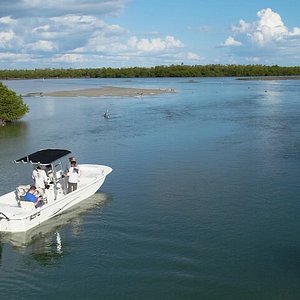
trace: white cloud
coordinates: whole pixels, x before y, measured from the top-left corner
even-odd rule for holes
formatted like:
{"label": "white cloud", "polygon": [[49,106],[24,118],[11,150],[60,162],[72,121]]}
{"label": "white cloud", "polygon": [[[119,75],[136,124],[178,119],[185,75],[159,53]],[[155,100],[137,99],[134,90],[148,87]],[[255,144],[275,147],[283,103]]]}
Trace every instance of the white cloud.
{"label": "white cloud", "polygon": [[164,51],[168,49],[179,48],[185,47],[184,46],[184,45],[181,41],[177,40],[172,36],[166,36],[164,39],[160,38],[156,38],[148,39],[146,38],[138,39],[135,35],[128,40],[128,44],[130,48],[138,50],[144,52],[155,52]]}
{"label": "white cloud", "polygon": [[[19,0],[11,1],[5,0],[0,2],[1,15],[0,20],[0,54],[6,57],[8,52],[24,54],[14,61],[7,59],[7,66],[17,66],[19,62],[21,67],[29,68],[50,67],[75,67],[89,65],[95,67],[98,61],[98,66],[105,65],[122,64],[133,65],[139,64],[144,65],[149,65],[199,61],[203,59],[196,53],[186,50],[183,42],[173,34],[162,34],[154,28],[150,31],[135,32],[120,25],[117,21],[113,22],[108,17],[104,22],[104,17],[118,16],[131,0],[59,0]],[[211,29],[204,26],[196,29],[206,33]],[[26,67],[25,60],[29,61]]]}
{"label": "white cloud", "polygon": [[14,40],[15,36],[14,32],[11,30],[8,31],[0,32],[0,48],[10,48],[12,45],[12,41]]}
{"label": "white cloud", "polygon": [[251,32],[250,34],[251,38],[260,45],[264,45],[266,43],[282,39],[284,36],[288,34],[288,30],[286,26],[284,26],[280,16],[269,8],[268,9],[264,9],[258,12],[257,15],[260,19],[257,23],[256,30],[251,37]]}
{"label": "white cloud", "polygon": [[187,59],[193,61],[198,61],[203,60],[203,58],[197,54],[192,52],[188,52],[187,55]]}
{"label": "white cloud", "polygon": [[284,23],[280,15],[272,10],[271,8],[266,8],[257,12],[257,20],[250,22],[244,20],[240,20],[238,25],[232,26],[231,30],[232,32],[231,39],[227,39],[223,46],[233,44],[237,40],[241,42],[241,47],[229,47],[230,54],[243,60],[243,62],[250,62],[248,61],[270,64],[279,64],[284,61],[294,65],[296,63],[299,56],[300,40],[300,27],[295,27],[290,30]]}
{"label": "white cloud", "polygon": [[[0,51],[7,52],[8,50],[22,53],[32,60],[33,64],[28,65],[29,68],[47,66],[53,67],[53,64],[63,67],[77,67],[81,64],[94,66],[98,60],[100,65],[114,63],[135,61],[149,62],[157,60],[163,62],[165,59],[171,61],[177,57],[179,52],[184,46],[180,40],[171,35],[160,37],[158,32],[144,33],[144,38],[130,37],[127,29],[115,23],[106,23],[95,14],[60,14],[64,1],[58,3],[53,1],[47,3],[39,0],[27,1],[21,0],[19,4],[24,7],[35,7],[38,9],[51,9],[50,7],[57,3],[57,15],[49,14],[49,17],[41,17],[31,18],[29,13],[24,18],[19,18],[17,13],[13,12],[13,17],[9,16],[0,18]],[[119,3],[127,0],[113,1],[87,0],[88,6],[94,4],[101,2],[103,7],[104,3],[111,5]],[[195,55],[189,55],[190,59],[195,60],[200,59]],[[69,3],[75,3],[75,0],[70,0]],[[156,34],[156,38],[148,38],[152,36]],[[0,2],[0,9],[4,6]],[[82,11],[88,11],[88,8]],[[16,60],[16,63],[21,60]]]}
{"label": "white cloud", "polygon": [[85,60],[83,55],[74,53],[65,53],[67,54],[59,55],[55,55],[52,59],[53,62],[73,63],[81,62]]}
{"label": "white cloud", "polygon": [[298,27],[294,27],[292,31],[290,32],[289,33],[290,36],[300,36],[300,28]]}
{"label": "white cloud", "polygon": [[240,34],[246,34],[247,38],[255,44],[262,47],[267,46],[273,43],[278,43],[283,42],[290,36],[298,36],[300,39],[300,30],[297,26],[290,32],[283,22],[279,14],[275,12],[270,8],[266,8],[261,10],[257,13],[258,21],[252,23],[248,23],[243,20],[240,20],[239,25],[232,28],[233,32]]}
{"label": "white cloud", "polygon": [[69,14],[67,15],[55,17],[50,18],[50,20],[57,24],[61,25],[65,27],[71,27],[75,26],[84,29],[89,29],[94,26],[93,25],[97,23],[97,19],[95,16],[85,15],[79,15]]}
{"label": "white cloud", "polygon": [[251,24],[244,21],[245,20],[240,20],[238,26],[232,26],[232,31],[234,32],[243,33],[247,33],[251,28]]}
{"label": "white cloud", "polygon": [[16,20],[12,19],[11,16],[3,16],[5,17],[1,17],[0,20],[0,24],[11,25],[15,24],[16,22]]}
{"label": "white cloud", "polygon": [[53,42],[44,40],[41,40],[34,43],[26,45],[30,49],[36,51],[51,52],[57,49],[56,45]]}
{"label": "white cloud", "polygon": [[85,52],[89,53],[96,52],[117,53],[115,52],[123,51],[127,49],[126,43],[121,41],[124,34],[126,34],[126,30],[120,26],[115,24],[107,24],[103,21],[99,21],[94,27],[87,39],[85,44],[84,42],[81,46],[74,49],[74,52],[79,52],[83,53]]}
{"label": "white cloud", "polygon": [[258,57],[247,57],[244,59],[250,63],[255,63],[256,64],[260,62],[260,58]]}
{"label": "white cloud", "polygon": [[15,62],[22,61],[30,61],[31,59],[30,55],[26,54],[18,53],[4,52],[0,52],[0,61],[11,61]]}
{"label": "white cloud", "polygon": [[223,46],[227,47],[236,46],[241,46],[242,44],[242,43],[236,40],[231,36],[229,36],[222,45]]}

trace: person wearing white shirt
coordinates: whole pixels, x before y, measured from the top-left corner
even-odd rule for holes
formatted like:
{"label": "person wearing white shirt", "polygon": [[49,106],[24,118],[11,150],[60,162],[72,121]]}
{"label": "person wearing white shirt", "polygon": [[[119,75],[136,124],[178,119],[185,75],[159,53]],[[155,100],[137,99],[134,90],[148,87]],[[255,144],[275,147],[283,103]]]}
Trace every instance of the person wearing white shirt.
{"label": "person wearing white shirt", "polygon": [[69,193],[76,190],[77,188],[78,183],[80,175],[80,170],[76,163],[76,161],[72,161],[71,163],[71,167],[69,168],[69,172],[67,173],[68,179],[68,193]]}
{"label": "person wearing white shirt", "polygon": [[40,165],[39,167],[38,165],[34,171],[33,169],[32,176],[33,180],[34,178],[35,185],[37,189],[41,189],[44,193],[45,187],[45,183],[47,183],[47,176],[45,171],[41,169]]}

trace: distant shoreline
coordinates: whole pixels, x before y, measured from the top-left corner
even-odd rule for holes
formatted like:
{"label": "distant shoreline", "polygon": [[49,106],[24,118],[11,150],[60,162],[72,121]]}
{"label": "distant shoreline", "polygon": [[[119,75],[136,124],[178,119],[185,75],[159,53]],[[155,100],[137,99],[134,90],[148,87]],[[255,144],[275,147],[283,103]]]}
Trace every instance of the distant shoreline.
{"label": "distant shoreline", "polygon": [[78,97],[82,96],[89,97],[114,96],[134,97],[146,95],[156,95],[166,93],[176,93],[175,89],[164,89],[156,88],[158,89],[140,88],[132,88],[118,87],[109,86],[105,87],[97,88],[82,89],[76,90],[58,91],[43,93],[42,92],[38,93],[29,93],[24,96],[37,96],[41,97],[45,96],[58,97]]}
{"label": "distant shoreline", "polygon": [[300,80],[300,76],[259,76],[255,77],[241,77],[235,79],[239,80]]}

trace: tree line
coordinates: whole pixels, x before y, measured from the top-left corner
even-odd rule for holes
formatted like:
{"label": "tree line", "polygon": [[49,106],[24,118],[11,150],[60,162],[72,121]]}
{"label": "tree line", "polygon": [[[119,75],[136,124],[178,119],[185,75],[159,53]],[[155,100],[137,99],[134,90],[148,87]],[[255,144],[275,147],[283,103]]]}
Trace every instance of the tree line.
{"label": "tree line", "polygon": [[29,108],[27,104],[24,103],[23,98],[19,95],[18,95],[13,91],[8,88],[4,84],[0,83],[0,126],[2,126],[6,125],[6,122],[9,122],[20,119],[23,116],[28,112],[29,112]]}
{"label": "tree line", "polygon": [[186,65],[182,64],[178,65],[147,67],[107,68],[83,68],[75,69],[71,68],[67,69],[62,68],[58,69],[53,68],[39,69],[27,69],[5,70],[0,70],[0,80],[15,79],[29,79],[52,78],[135,78],[168,77],[242,77],[265,76],[300,76],[300,66],[290,66],[292,67],[273,65],[274,66],[258,65],[222,65],[218,64],[206,65]]}

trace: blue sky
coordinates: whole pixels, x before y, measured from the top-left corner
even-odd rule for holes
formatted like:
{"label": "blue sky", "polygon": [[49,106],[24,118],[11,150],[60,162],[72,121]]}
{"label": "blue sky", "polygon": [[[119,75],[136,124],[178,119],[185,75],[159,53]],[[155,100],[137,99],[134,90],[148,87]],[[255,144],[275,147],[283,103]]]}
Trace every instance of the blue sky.
{"label": "blue sky", "polygon": [[231,0],[82,0],[0,0],[0,69],[66,68],[124,67],[181,64],[193,65],[198,64],[256,64],[290,66],[300,65],[300,0],[275,0],[271,1],[257,0],[245,1]]}

